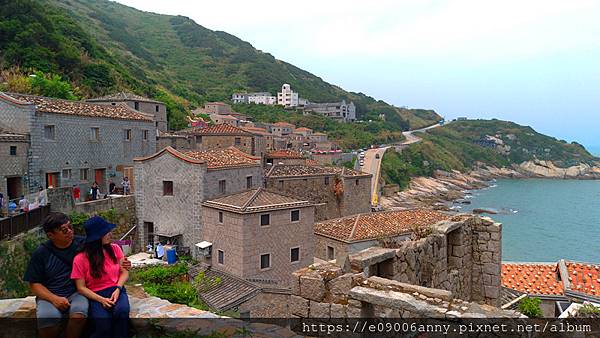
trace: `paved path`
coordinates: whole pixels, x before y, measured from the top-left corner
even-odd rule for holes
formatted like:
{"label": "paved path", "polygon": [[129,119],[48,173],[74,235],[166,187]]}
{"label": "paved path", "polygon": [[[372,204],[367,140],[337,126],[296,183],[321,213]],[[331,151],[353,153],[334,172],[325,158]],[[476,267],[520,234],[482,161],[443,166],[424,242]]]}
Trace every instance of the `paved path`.
{"label": "paved path", "polygon": [[[385,152],[391,146],[385,146],[387,147],[369,149],[365,151],[364,166],[359,166],[357,161],[357,169],[364,172],[372,174],[371,189],[371,203],[372,207],[377,207],[379,204],[380,193],[378,185],[381,173],[381,161]],[[422,140],[414,133],[424,132],[440,126],[437,122],[436,124],[423,128],[403,132],[405,140],[401,142],[393,144],[392,146],[404,146],[419,142]],[[379,154],[379,158],[375,158],[377,154]]]}

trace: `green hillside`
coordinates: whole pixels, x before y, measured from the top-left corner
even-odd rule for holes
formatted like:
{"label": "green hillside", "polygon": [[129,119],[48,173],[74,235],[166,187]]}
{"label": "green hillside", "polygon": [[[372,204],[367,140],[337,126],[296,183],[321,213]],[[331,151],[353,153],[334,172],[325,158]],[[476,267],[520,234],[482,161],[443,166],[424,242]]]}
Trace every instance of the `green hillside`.
{"label": "green hillside", "polygon": [[144,12],[117,3],[104,0],[30,0],[10,1],[2,0],[0,10],[0,68],[11,70],[3,75],[4,90],[27,89],[22,77],[34,71],[61,75],[67,83],[72,84],[75,97],[88,98],[124,89],[167,102],[170,127],[177,129],[185,125],[184,115],[191,109],[207,101],[228,100],[234,91],[269,91],[275,94],[283,83],[289,83],[301,96],[314,102],[334,101],[343,99],[355,101],[360,118],[373,119],[383,113],[390,129],[404,129],[434,122],[440,117],[432,111],[428,111],[426,120],[420,110],[418,116],[409,110],[397,108],[363,94],[347,92],[312,74],[254,48],[250,44],[224,32],[209,30],[182,16],[173,16]]}
{"label": "green hillside", "polygon": [[[435,169],[467,171],[475,166],[478,162],[498,167],[508,167],[512,164],[516,164],[535,159],[552,161],[556,165],[560,167],[568,167],[582,163],[593,164],[600,160],[588,152],[583,146],[575,142],[569,143],[537,132],[529,126],[522,126],[512,122],[496,120],[469,120],[453,122],[443,127],[433,129],[426,133],[417,134],[422,138],[422,142],[411,145],[400,153],[387,152],[382,160],[383,178],[389,183],[396,183],[405,188],[411,176],[431,176]],[[492,142],[481,142],[491,136],[498,141]]]}

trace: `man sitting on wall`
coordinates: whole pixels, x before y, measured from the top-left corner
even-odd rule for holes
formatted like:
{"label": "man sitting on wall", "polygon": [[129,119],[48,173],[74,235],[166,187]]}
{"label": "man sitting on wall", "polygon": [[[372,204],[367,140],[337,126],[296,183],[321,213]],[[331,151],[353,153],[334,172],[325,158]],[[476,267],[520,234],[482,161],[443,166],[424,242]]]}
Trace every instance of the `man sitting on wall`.
{"label": "man sitting on wall", "polygon": [[[56,337],[61,331],[61,322],[63,318],[68,316],[69,320],[66,329],[66,337],[78,337],[83,330],[88,310],[88,302],[86,298],[78,293],[73,282],[70,277],[74,258],[85,241],[84,237],[74,235],[73,228],[68,217],[62,213],[51,213],[44,219],[43,228],[50,240],[40,245],[32,255],[25,273],[24,280],[29,282],[31,291],[36,297],[36,305],[39,333],[41,337]],[[125,259],[122,265],[127,269],[131,268],[131,263]]]}

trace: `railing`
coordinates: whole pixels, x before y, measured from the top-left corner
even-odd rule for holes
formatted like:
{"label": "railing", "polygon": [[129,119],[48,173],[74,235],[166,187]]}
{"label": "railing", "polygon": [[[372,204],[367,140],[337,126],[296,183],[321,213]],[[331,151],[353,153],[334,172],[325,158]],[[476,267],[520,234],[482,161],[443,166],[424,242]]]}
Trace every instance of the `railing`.
{"label": "railing", "polygon": [[42,206],[24,213],[16,213],[0,220],[0,240],[9,239],[19,234],[30,230],[42,224],[44,218],[50,213],[50,205]]}

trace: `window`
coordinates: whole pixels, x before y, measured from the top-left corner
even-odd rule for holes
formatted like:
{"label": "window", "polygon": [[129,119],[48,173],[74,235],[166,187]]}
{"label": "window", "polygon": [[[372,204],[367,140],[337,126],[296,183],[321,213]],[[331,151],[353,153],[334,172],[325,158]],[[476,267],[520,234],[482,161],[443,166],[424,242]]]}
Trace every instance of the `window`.
{"label": "window", "polygon": [[197,144],[201,144],[202,142],[202,136],[196,136],[196,142]]}
{"label": "window", "polygon": [[261,254],[260,257],[260,269],[267,269],[271,267],[271,255],[269,254]]}
{"label": "window", "polygon": [[283,190],[284,188],[284,181],[282,180],[280,180],[278,181],[279,185],[279,190]]}
{"label": "window", "polygon": [[124,140],[127,141],[131,141],[132,134],[132,130],[130,129],[125,129],[124,132]]}
{"label": "window", "polygon": [[139,102],[134,102],[134,108],[135,110],[139,110]]}
{"label": "window", "polygon": [[224,251],[220,250],[218,250],[218,263],[220,264],[224,264]]}
{"label": "window", "polygon": [[159,112],[159,105],[156,105],[155,108],[155,112]]}
{"label": "window", "polygon": [[218,219],[219,223],[223,223],[224,221],[224,215],[222,211],[219,211],[218,214]]}
{"label": "window", "polygon": [[90,130],[90,140],[93,141],[98,142],[99,140],[99,128],[97,127],[92,127]]}
{"label": "window", "polygon": [[324,179],[324,183],[325,185],[329,185],[329,177],[325,177]]}
{"label": "window", "polygon": [[142,131],[143,141],[148,141],[149,130],[148,132],[148,130],[144,130]]}
{"label": "window", "polygon": [[270,225],[270,214],[264,214],[260,216],[260,225],[262,226],[266,226]]}
{"label": "window", "polygon": [[218,185],[219,183],[219,193],[224,194],[222,193],[226,193],[226,180],[219,180]]}
{"label": "window", "polygon": [[10,146],[10,155],[12,156],[16,156],[17,154],[17,146]]}
{"label": "window", "polygon": [[71,169],[63,169],[62,172],[62,178],[65,179],[71,179]]}
{"label": "window", "polygon": [[246,187],[247,189],[251,189],[253,184],[252,180],[252,176],[247,176],[246,179]]}
{"label": "window", "polygon": [[292,248],[290,252],[290,262],[294,263],[295,262],[299,262],[300,260],[300,248],[296,247],[298,248]]}
{"label": "window", "polygon": [[298,222],[300,219],[300,210],[292,210],[291,213],[291,222]]}
{"label": "window", "polygon": [[356,179],[355,181],[355,185],[359,185],[359,179]]}
{"label": "window", "polygon": [[55,126],[53,125],[46,125],[44,128],[44,137],[48,140],[55,140]]}
{"label": "window", "polygon": [[173,181],[163,181],[163,196],[173,196]]}
{"label": "window", "polygon": [[234,142],[236,146],[239,146],[241,143],[241,138],[237,137],[236,137]]}
{"label": "window", "polygon": [[335,249],[333,247],[329,246],[327,246],[327,260],[331,260],[335,259]]}
{"label": "window", "polygon": [[89,177],[89,169],[85,168],[81,169],[80,170],[80,180],[84,181],[88,181]]}

